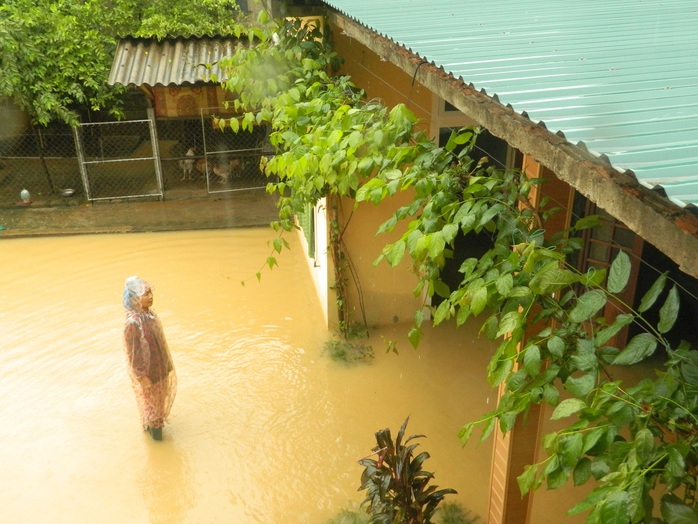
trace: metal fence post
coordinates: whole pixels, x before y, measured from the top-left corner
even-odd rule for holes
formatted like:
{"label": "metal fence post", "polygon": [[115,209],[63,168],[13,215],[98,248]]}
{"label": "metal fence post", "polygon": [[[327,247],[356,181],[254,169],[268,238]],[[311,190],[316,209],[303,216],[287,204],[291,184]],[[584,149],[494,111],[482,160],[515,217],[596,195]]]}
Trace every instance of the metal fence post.
{"label": "metal fence post", "polygon": [[154,111],[153,107],[147,107],[147,114],[149,122],[150,133],[157,181],[160,194],[160,200],[164,200],[164,187],[162,170],[156,123]]}
{"label": "metal fence post", "polygon": [[84,155],[80,138],[79,127],[71,127],[73,135],[77,159],[86,199],[89,201],[91,197],[88,175],[84,162]]}

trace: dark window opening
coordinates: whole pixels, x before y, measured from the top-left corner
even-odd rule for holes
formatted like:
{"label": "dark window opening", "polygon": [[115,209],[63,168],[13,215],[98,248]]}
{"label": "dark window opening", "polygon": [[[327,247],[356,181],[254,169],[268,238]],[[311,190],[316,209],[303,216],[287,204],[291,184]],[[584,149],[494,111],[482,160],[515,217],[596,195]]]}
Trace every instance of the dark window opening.
{"label": "dark window opening", "polygon": [[[494,241],[491,233],[483,231],[479,233],[472,232],[466,235],[459,232],[454,241],[452,257],[448,259],[440,275],[441,279],[452,291],[456,289],[462,280],[462,275],[459,270],[463,262],[469,258],[480,258],[489,250],[494,247]],[[473,155],[478,160],[481,156],[488,156],[495,167],[504,168],[507,164],[508,144],[485,130],[477,138]],[[439,146],[443,147],[447,142],[451,134],[456,128],[445,127],[439,130]],[[432,297],[432,305],[437,306],[445,299],[436,295]]]}
{"label": "dark window opening", "polygon": [[[507,167],[509,147],[505,141],[493,135],[488,130],[483,130],[477,138],[475,146],[470,156],[477,160],[486,155],[490,160],[491,165],[501,169]],[[445,146],[453,131],[457,131],[461,127],[444,127],[439,129],[439,147]],[[517,152],[515,159],[515,166],[521,166],[521,155]],[[460,149],[456,148],[456,154]]]}
{"label": "dark window opening", "polygon": [[[659,311],[664,303],[671,288],[676,283],[680,303],[678,317],[672,329],[664,335],[675,349],[683,339],[689,342],[694,348],[698,348],[698,331],[694,325],[698,316],[698,280],[685,274],[679,269],[677,264],[651,244],[645,243],[642,253],[643,264],[641,264],[638,276],[635,306],[639,305],[641,299],[662,272],[668,271],[668,280],[664,290],[651,308],[642,315],[655,327],[659,319]],[[641,332],[639,326],[632,325],[630,332],[631,337]]]}
{"label": "dark window opening", "polygon": [[[572,261],[580,271],[586,271],[591,268],[609,269],[619,250],[625,251],[630,258],[633,268],[627,287],[618,295],[622,302],[629,304],[636,310],[645,294],[662,273],[668,272],[668,280],[662,293],[651,308],[641,315],[655,327],[659,320],[659,311],[666,299],[670,290],[676,282],[680,303],[678,318],[672,329],[664,335],[674,348],[683,340],[690,342],[694,347],[698,344],[698,332],[693,324],[698,316],[698,282],[693,278],[680,271],[677,265],[655,247],[644,241],[626,226],[582,196],[577,193],[574,204],[574,216],[578,218],[596,214],[600,216],[601,225],[593,229],[585,230],[583,234],[584,246],[580,252],[576,261]],[[634,336],[643,332],[643,326],[636,323],[629,326],[623,336],[613,341],[617,346],[622,346]],[[610,323],[617,314],[627,312],[627,308],[622,307],[618,301],[610,300],[604,313]]]}

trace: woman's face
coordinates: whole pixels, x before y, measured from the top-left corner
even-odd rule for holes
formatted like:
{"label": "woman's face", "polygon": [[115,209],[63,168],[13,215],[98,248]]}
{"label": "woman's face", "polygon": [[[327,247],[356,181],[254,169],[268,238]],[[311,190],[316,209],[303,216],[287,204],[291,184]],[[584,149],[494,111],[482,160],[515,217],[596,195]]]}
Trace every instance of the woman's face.
{"label": "woman's face", "polygon": [[144,309],[147,309],[151,307],[153,303],[153,294],[151,289],[148,289],[144,294],[139,297],[141,307]]}

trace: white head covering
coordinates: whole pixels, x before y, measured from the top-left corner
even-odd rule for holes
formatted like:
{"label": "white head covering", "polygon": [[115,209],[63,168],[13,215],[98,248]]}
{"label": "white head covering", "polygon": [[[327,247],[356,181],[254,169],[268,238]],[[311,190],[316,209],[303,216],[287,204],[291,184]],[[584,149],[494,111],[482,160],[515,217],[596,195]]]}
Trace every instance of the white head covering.
{"label": "white head covering", "polygon": [[140,297],[152,288],[150,284],[137,276],[131,276],[126,279],[123,295],[123,304],[126,309],[140,309]]}

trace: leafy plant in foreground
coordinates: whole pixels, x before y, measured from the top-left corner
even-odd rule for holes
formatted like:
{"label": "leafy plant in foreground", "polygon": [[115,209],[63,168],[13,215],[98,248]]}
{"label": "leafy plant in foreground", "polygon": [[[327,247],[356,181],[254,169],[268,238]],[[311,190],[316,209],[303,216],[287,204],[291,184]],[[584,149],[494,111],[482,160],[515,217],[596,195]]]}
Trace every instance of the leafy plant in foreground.
{"label": "leafy plant in foreground", "polygon": [[429,524],[439,504],[447,494],[456,494],[455,489],[445,489],[437,490],[437,486],[428,486],[433,477],[433,473],[422,470],[422,465],[429,455],[426,451],[414,456],[413,452],[418,445],[408,443],[424,435],[412,435],[403,441],[409,416],[402,425],[394,442],[388,428],[380,430],[375,434],[377,445],[373,450],[378,459],[364,458],[358,462],[365,468],[362,474],[360,490],[367,490],[367,496],[362,505],[366,505],[372,517],[371,522],[375,524]]}

